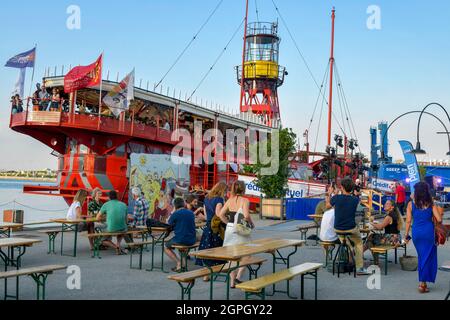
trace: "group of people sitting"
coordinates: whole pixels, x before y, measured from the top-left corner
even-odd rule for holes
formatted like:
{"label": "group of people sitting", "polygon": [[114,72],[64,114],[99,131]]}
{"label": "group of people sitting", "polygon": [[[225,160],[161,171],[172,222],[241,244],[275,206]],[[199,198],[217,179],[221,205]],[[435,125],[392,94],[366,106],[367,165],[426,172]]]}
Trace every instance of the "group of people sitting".
{"label": "group of people sitting", "polygon": [[381,223],[375,223],[371,217],[370,226],[371,232],[368,237],[363,243],[359,228],[356,222],[356,215],[359,202],[358,194],[355,183],[350,178],[346,178],[341,181],[340,188],[329,187],[325,200],[318,205],[316,211],[316,215],[322,215],[321,222],[321,229],[319,238],[323,241],[327,241],[339,243],[343,240],[345,234],[349,234],[348,238],[353,244],[355,252],[355,264],[358,275],[364,275],[368,274],[366,269],[364,268],[363,255],[365,251],[375,246],[384,245],[398,246],[402,243],[401,232],[404,223],[403,218],[395,205],[395,201],[389,200],[385,203],[384,208],[386,215]]}
{"label": "group of people sitting", "polygon": [[[385,215],[381,221],[376,223],[371,216],[369,225],[370,233],[363,242],[356,219],[357,208],[360,201],[353,182],[349,177],[342,180],[339,188],[329,187],[325,200],[319,203],[316,209],[316,215],[321,216],[321,229],[319,238],[323,241],[339,243],[343,241],[346,236],[354,250],[356,271],[359,276],[368,274],[364,266],[363,256],[365,251],[376,246],[390,246],[397,247],[403,244],[408,244],[412,239],[418,253],[419,292],[424,293],[428,292],[427,282],[435,282],[437,270],[437,247],[435,230],[442,222],[444,210],[433,201],[428,183],[420,182],[415,185],[413,195],[408,203],[402,197],[402,201],[398,201],[398,196],[394,199],[387,200],[384,205]],[[406,211],[406,223],[397,205],[399,203],[405,203]],[[376,253],[373,258],[377,261]],[[401,235],[404,228],[404,237]],[[412,229],[412,237],[409,235]]]}
{"label": "group of people sitting", "polygon": [[[245,183],[241,181],[235,181],[231,186],[228,199],[228,184],[219,181],[207,194],[201,206],[197,197],[192,194],[182,197],[174,197],[171,203],[171,213],[163,220],[173,232],[173,237],[166,243],[165,252],[168,257],[174,261],[176,265],[172,270],[178,272],[181,268],[181,261],[172,246],[177,245],[192,246],[200,238],[199,250],[250,242],[250,233],[242,234],[235,231],[235,224],[244,224],[248,226],[249,230],[255,228],[249,212],[249,200],[244,197],[245,191]],[[96,218],[97,222],[82,222],[78,229],[89,233],[100,232],[115,233],[127,231],[129,227],[144,226],[149,226],[155,219],[149,215],[149,204],[138,187],[131,190],[134,199],[132,214],[128,214],[128,206],[118,199],[116,191],[110,191],[108,195],[109,200],[105,203],[101,201],[102,191],[97,188],[92,191],[90,202],[87,209],[89,217]],[[79,190],[67,212],[67,220],[77,220],[83,218],[82,209],[88,195],[87,190]],[[118,236],[115,244],[110,237],[103,239],[103,246],[115,249],[118,255],[127,253],[121,247],[121,242],[125,236]],[[245,270],[241,268],[231,274],[231,287],[240,282]],[[211,266],[223,263],[224,262],[197,259],[196,264],[202,266]],[[196,222],[200,221],[207,222],[200,237],[197,232]],[[133,242],[132,237],[127,237],[126,242]],[[91,250],[93,250],[93,240],[90,239]],[[204,281],[210,281],[206,276]]]}

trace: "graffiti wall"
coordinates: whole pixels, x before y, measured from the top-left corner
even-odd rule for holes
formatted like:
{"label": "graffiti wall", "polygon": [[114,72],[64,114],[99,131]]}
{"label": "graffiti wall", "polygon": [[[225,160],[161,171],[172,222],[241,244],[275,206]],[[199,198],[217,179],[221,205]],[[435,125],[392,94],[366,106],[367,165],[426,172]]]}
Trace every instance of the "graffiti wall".
{"label": "graffiti wall", "polygon": [[[175,160],[171,155],[159,154],[131,154],[130,190],[134,187],[139,187],[150,206],[149,211],[150,214],[156,214],[158,219],[160,215],[166,215],[168,211],[171,211],[171,200],[174,193],[182,194],[188,191],[190,183],[189,169],[189,165],[181,164],[181,158]],[[132,198],[129,202],[132,203]]]}

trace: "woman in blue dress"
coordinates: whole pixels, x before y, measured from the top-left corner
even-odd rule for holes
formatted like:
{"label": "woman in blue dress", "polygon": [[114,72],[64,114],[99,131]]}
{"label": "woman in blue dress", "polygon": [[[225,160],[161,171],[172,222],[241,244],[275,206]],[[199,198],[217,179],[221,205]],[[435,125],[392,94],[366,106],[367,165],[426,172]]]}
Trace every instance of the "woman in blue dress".
{"label": "woman in blue dress", "polygon": [[[216,226],[216,221],[220,224],[220,219],[216,216],[222,209],[227,188],[227,184],[223,182],[218,182],[204,199],[204,204],[206,215],[206,223],[200,243],[199,250],[209,249],[222,246],[224,234],[220,230],[220,226]],[[203,266],[212,266],[222,264],[224,261],[217,261],[201,259],[196,259],[196,265]],[[209,281],[209,277],[205,277],[204,280]]]}
{"label": "woman in blue dress", "polygon": [[411,238],[409,234],[412,222],[412,239],[418,255],[419,293],[425,293],[429,292],[426,282],[435,283],[438,268],[437,253],[437,247],[435,241],[435,232],[434,221],[440,223],[442,219],[437,207],[433,205],[433,201],[428,184],[422,182],[415,184],[413,200],[409,203],[407,208],[406,231],[406,242],[408,243]]}

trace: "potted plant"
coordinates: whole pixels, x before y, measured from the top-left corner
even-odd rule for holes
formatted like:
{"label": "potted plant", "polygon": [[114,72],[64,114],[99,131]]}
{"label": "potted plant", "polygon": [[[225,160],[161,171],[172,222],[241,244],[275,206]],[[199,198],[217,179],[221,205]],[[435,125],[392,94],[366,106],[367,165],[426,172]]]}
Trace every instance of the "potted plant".
{"label": "potted plant", "polygon": [[[275,134],[274,141],[277,141],[277,146],[272,146],[272,139],[267,139],[267,141],[260,142],[257,144],[267,143],[267,152],[269,156],[277,154],[272,151],[272,147],[277,148],[278,154],[275,160],[278,160],[278,167],[271,174],[267,174],[265,169],[269,168],[273,164],[261,164],[259,156],[257,164],[246,166],[246,171],[254,173],[257,178],[256,185],[264,196],[261,196],[260,209],[260,214],[261,218],[267,218],[284,219],[285,215],[285,197],[288,190],[288,179],[290,172],[290,155],[296,151],[296,136],[291,129],[283,128],[271,134]],[[250,152],[254,152],[262,146],[252,146]]]}

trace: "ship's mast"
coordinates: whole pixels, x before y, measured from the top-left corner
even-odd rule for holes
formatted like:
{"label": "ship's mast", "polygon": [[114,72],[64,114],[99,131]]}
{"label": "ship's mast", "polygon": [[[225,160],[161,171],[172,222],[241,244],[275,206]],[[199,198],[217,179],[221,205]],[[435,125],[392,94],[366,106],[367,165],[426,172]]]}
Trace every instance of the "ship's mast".
{"label": "ship's mast", "polygon": [[329,96],[329,100],[328,121],[328,146],[331,146],[331,141],[332,121],[332,116],[333,108],[332,110],[333,102],[333,82],[334,60],[334,42],[335,20],[335,9],[333,6],[332,13],[332,23],[331,44],[330,65],[330,75]]}
{"label": "ship's mast", "polygon": [[241,86],[240,105],[241,106],[242,106],[244,97],[244,89],[243,91],[244,85],[245,63],[245,59],[247,38],[248,17],[249,1],[249,0],[246,0],[246,10],[245,14],[244,31],[244,39],[242,59],[242,67]]}

